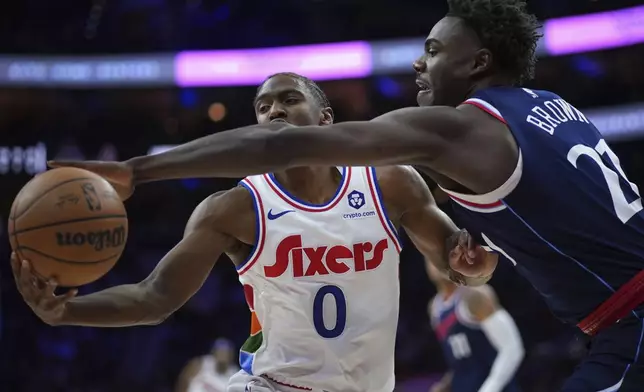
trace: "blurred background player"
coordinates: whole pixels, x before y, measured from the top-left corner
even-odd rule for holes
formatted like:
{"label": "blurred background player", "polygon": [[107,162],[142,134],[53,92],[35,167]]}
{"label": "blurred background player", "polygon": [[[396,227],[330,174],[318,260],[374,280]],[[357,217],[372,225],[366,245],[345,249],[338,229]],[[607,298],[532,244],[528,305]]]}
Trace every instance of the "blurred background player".
{"label": "blurred background player", "polygon": [[431,263],[427,262],[428,276],[437,288],[437,294],[430,303],[428,308],[431,322],[444,353],[449,370],[438,383],[432,386],[429,392],[520,392],[515,376],[524,356],[524,348],[520,334],[512,317],[499,303],[493,289],[487,285],[475,288],[459,287],[437,270]]}
{"label": "blurred background player", "polygon": [[230,378],[233,374],[239,371],[239,367],[234,363],[236,357],[233,344],[227,339],[221,338],[216,340],[212,346],[210,353],[193,359],[185,366],[180,375],[174,392],[225,392]]}
{"label": "blurred background player", "polygon": [[[247,177],[235,188],[210,196],[196,208],[186,227],[183,239],[162,259],[151,274],[140,283],[120,286],[71,299],[69,294],[55,295],[56,283],[53,279],[39,284],[27,261],[12,260],[15,278],[23,298],[42,320],[52,325],[118,326],[154,324],[162,322],[197,292],[221,255],[225,252],[236,267],[252,317],[250,336],[240,350],[241,371],[232,377],[228,388],[230,392],[312,390],[356,392],[391,392],[394,387],[394,351],[399,305],[399,255],[401,247],[396,228],[403,227],[417,248],[445,272],[449,262],[469,262],[488,265],[491,272],[497,265],[497,256],[486,252],[480,246],[460,245],[461,232],[436,205],[426,184],[415,170],[408,166],[366,167],[315,167],[295,168],[280,172]],[[259,87],[254,105],[258,123],[279,123],[291,125],[328,124],[333,123],[333,113],[323,91],[311,80],[296,74],[272,75]],[[489,273],[467,281],[476,284],[489,280]]]}

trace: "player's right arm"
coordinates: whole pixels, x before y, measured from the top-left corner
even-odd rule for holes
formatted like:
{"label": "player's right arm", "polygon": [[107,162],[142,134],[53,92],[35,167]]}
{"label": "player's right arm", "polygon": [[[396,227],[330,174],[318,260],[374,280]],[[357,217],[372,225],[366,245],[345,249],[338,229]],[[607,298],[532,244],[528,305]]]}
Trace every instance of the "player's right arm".
{"label": "player's right arm", "polygon": [[186,227],[183,238],[171,251],[167,253],[148,277],[139,283],[116,286],[108,289],[84,296],[74,297],[74,293],[55,296],[56,283],[52,280],[45,282],[41,281],[33,274],[28,262],[24,261],[20,263],[14,258],[12,264],[18,288],[26,302],[43,321],[51,325],[76,325],[102,327],[117,327],[139,325],[152,325],[160,323],[190,299],[199,289],[222,253],[237,245],[236,239],[224,231],[226,221],[230,219],[231,213],[234,209],[235,201],[231,191],[211,196],[202,202],[194,211]]}
{"label": "player's right arm", "polygon": [[130,196],[134,186],[142,183],[167,179],[206,177],[240,177],[304,166],[378,166],[398,164],[411,164],[429,168],[448,177],[476,193],[486,193],[504,183],[516,167],[518,148],[508,128],[498,120],[472,105],[462,105],[458,108],[436,106],[399,109],[382,115],[370,121],[344,122],[321,126],[295,126],[284,123],[258,124],[206,136],[159,154],[137,157],[125,162],[49,162],[52,167],[69,166],[83,168],[95,172],[109,180],[123,198]]}

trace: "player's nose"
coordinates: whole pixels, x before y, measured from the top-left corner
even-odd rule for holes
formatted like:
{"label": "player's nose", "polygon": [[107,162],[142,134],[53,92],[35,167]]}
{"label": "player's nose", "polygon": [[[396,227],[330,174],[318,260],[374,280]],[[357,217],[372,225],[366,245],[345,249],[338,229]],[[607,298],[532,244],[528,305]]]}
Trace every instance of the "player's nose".
{"label": "player's nose", "polygon": [[424,61],[422,61],[422,58],[417,58],[412,64],[413,69],[418,73],[421,73],[425,71],[426,69],[426,65]]}
{"label": "player's nose", "polygon": [[271,121],[277,119],[286,119],[287,115],[286,111],[285,111],[281,105],[273,105],[269,113],[269,121]]}

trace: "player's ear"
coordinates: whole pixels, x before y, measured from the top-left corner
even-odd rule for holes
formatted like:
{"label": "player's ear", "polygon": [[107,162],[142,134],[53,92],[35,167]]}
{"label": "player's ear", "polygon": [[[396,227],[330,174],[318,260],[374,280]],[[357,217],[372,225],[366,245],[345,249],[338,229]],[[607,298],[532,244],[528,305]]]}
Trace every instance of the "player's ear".
{"label": "player's ear", "polygon": [[334,120],[334,115],[333,111],[331,107],[326,107],[322,109],[320,113],[320,125],[328,125],[333,124]]}
{"label": "player's ear", "polygon": [[476,51],[474,58],[474,62],[472,67],[471,74],[477,76],[488,72],[491,68],[493,64],[493,57],[491,51],[487,49],[483,48]]}

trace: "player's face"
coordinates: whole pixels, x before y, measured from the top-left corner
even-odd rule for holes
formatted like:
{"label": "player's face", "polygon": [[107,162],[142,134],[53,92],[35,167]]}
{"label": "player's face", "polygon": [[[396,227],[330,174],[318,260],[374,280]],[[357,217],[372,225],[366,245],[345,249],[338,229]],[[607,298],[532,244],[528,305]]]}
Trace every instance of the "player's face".
{"label": "player's face", "polygon": [[332,123],[332,117],[330,108],[321,108],[304,83],[291,77],[284,75],[280,75],[272,78],[265,82],[258,93],[258,97],[255,103],[255,113],[259,124],[274,122],[286,122],[291,124],[300,126],[311,125],[323,125]]}
{"label": "player's face", "polygon": [[233,351],[227,348],[219,348],[215,350],[214,349],[213,355],[218,363],[225,364],[227,364],[232,363],[233,359]]}
{"label": "player's face", "polygon": [[460,18],[448,16],[442,19],[433,27],[426,40],[423,55],[413,63],[413,67],[417,74],[417,83],[420,89],[417,98],[419,106],[445,105],[454,107],[462,103],[471,92],[476,76],[480,73],[479,64],[481,55],[480,51],[481,45],[477,36]]}

